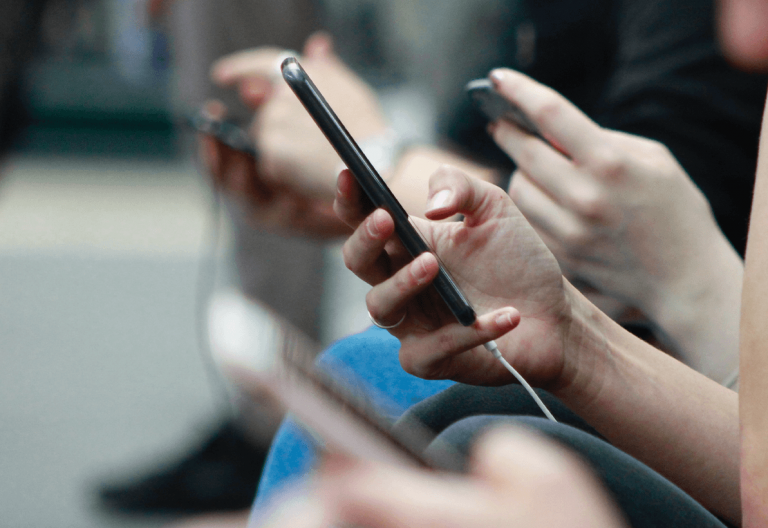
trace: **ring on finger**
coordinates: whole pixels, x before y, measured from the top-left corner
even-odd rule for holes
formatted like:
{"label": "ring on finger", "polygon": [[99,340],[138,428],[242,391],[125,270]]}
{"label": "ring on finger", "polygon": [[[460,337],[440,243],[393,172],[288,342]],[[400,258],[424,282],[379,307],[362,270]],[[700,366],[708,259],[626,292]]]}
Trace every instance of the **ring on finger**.
{"label": "ring on finger", "polygon": [[407,312],[404,312],[400,320],[394,324],[390,325],[385,325],[379,322],[371,315],[369,311],[368,312],[369,318],[374,325],[379,328],[384,329],[392,329],[397,327],[402,324],[405,319],[407,315]]}

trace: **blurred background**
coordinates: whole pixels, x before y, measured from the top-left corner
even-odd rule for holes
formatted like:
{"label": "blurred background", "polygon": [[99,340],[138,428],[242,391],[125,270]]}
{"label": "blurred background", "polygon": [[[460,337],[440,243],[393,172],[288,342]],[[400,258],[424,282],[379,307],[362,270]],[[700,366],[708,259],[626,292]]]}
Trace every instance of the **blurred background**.
{"label": "blurred background", "polygon": [[[101,482],[163,464],[162,454],[181,452],[203,435],[208,420],[227,406],[206,365],[207,350],[201,335],[206,296],[216,284],[228,282],[232,230],[217,211],[207,180],[196,167],[192,138],[183,119],[199,101],[178,89],[178,65],[173,50],[174,21],[163,3],[144,0],[49,0],[45,1],[4,1],[0,8],[2,131],[7,147],[0,174],[0,525],[18,527],[160,526],[169,519],[161,517],[140,518],[110,514],[100,507],[96,491]],[[434,117],[450,91],[445,88],[467,80],[451,78],[452,72],[466,70],[454,53],[462,41],[483,44],[478,24],[487,23],[500,2],[445,0],[328,0],[318,3],[311,22],[332,29],[341,55],[381,91],[395,127],[411,138],[433,139]],[[286,31],[308,13],[285,12]],[[277,0],[253,0],[251,9],[280,7]],[[195,67],[206,73],[210,60],[202,54]],[[453,33],[453,48],[442,49],[442,38]],[[327,331],[326,340],[345,330]],[[187,37],[196,39],[193,23]]]}
{"label": "blurred background", "polygon": [[0,173],[0,451],[0,526],[26,527],[154,526],[164,523],[163,518],[139,519],[109,515],[99,508],[95,491],[102,480],[135,469],[137,463],[153,466],[160,454],[178,450],[216,406],[198,349],[195,295],[201,266],[210,255],[206,229],[212,222],[210,193],[173,125],[172,68],[167,27],[149,17],[146,2],[138,0],[52,0],[45,2],[4,2],[0,8],[5,54],[1,77],[9,111],[2,120],[5,127],[19,129]]}

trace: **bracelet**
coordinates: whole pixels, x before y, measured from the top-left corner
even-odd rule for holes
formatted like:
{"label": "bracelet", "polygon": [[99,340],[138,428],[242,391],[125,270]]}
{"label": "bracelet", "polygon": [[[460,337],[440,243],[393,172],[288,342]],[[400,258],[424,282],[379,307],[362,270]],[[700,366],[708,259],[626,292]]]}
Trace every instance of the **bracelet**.
{"label": "bracelet", "polygon": [[[388,129],[384,132],[367,138],[359,142],[358,145],[376,170],[381,175],[385,182],[389,182],[396,167],[403,153],[409,145],[401,136],[391,129]],[[336,174],[347,167],[342,161],[337,167]],[[384,175],[388,175],[385,179]]]}

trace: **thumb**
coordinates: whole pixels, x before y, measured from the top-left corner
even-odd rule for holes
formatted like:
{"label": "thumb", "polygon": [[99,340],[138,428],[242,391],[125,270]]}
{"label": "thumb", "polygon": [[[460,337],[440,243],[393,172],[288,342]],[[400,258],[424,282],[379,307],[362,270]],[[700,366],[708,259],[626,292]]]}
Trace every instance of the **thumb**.
{"label": "thumb", "polygon": [[304,46],[303,55],[310,59],[326,59],[335,57],[332,38],[327,32],[319,31],[312,34],[307,40]]}
{"label": "thumb", "polygon": [[481,479],[507,490],[518,488],[523,489],[527,486],[532,486],[537,482],[551,482],[561,477],[574,463],[569,455],[560,447],[543,437],[518,428],[506,426],[486,434],[477,444],[472,461],[472,473]]}
{"label": "thumb", "polygon": [[457,214],[465,215],[465,224],[469,226],[478,225],[492,218],[510,216],[509,208],[514,208],[512,201],[504,191],[497,186],[471,176],[453,166],[443,165],[430,178],[427,208],[425,213],[427,218],[431,220],[441,220],[449,218]]}

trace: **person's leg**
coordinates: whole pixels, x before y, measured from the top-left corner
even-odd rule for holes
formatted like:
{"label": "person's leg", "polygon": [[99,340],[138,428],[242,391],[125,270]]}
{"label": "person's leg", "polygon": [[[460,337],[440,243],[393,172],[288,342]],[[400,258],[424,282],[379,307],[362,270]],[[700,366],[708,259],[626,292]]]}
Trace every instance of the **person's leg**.
{"label": "person's leg", "polygon": [[[406,411],[395,424],[393,430],[395,434],[402,434],[410,428],[415,426],[428,429],[436,435],[458,421],[471,416],[480,415],[503,415],[544,417],[542,412],[524,388],[519,385],[509,385],[498,387],[486,387],[455,384],[455,385],[415,405]],[[537,394],[559,422],[567,424],[599,437],[598,433],[582,419],[574,413],[548,392],[535,388]]]}
{"label": "person's leg", "polygon": [[469,452],[476,439],[490,428],[505,424],[521,426],[545,435],[577,453],[592,469],[621,509],[633,528],[655,528],[688,526],[700,528],[723,528],[727,526],[675,485],[645,465],[601,439],[587,432],[565,424],[552,422],[543,418],[524,416],[517,417],[482,415],[463,419],[446,428],[425,451],[430,457],[438,457],[445,452],[446,446],[465,454]]}
{"label": "person's leg", "polygon": [[[376,328],[371,328],[366,331],[337,342],[318,358],[317,365],[357,394],[364,395],[372,406],[388,419],[394,421],[409,407],[453,385],[452,381],[426,381],[408,374],[400,366],[398,355],[400,342],[387,332]],[[254,507],[254,513],[264,507],[275,493],[289,484],[293,484],[311,469],[316,459],[316,446],[309,435],[290,418],[284,421],[276,435],[266,461]]]}

